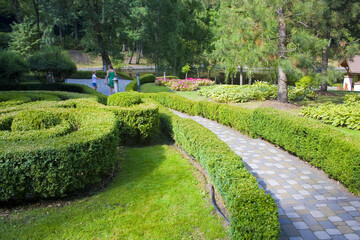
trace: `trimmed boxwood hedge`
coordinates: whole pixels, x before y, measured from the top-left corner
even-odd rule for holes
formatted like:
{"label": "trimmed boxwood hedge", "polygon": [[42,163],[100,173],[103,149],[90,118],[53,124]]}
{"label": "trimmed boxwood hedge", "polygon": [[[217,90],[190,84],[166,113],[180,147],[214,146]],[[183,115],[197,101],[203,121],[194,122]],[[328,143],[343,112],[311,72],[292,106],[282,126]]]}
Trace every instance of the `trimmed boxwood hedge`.
{"label": "trimmed boxwood hedge", "polygon": [[358,139],[331,128],[322,123],[320,123],[315,120],[297,116],[271,108],[259,108],[254,111],[253,124],[255,132],[267,140],[282,147],[288,151],[294,153],[301,158],[307,161],[311,164],[322,169],[331,177],[341,182],[348,187],[351,192],[358,194],[360,190],[360,142]]}
{"label": "trimmed boxwood hedge", "polygon": [[322,169],[331,177],[343,183],[352,192],[356,194],[360,194],[360,143],[359,139],[352,137],[315,120],[293,115],[288,113],[270,108],[258,108],[254,110],[223,104],[204,101],[194,101],[169,93],[148,94],[148,96],[165,106],[191,115],[200,115],[206,118],[211,119],[240,131],[253,137],[260,136],[269,141],[284,148],[288,151],[295,154],[313,165]]}
{"label": "trimmed boxwood hedge", "polygon": [[93,95],[97,97],[98,102],[105,104],[107,103],[107,96],[87,86],[79,84],[61,83],[41,84],[43,83],[22,83],[20,84],[4,85],[0,85],[0,91],[29,91],[33,90],[52,91],[56,91],[73,92],[89,94]]}
{"label": "trimmed boxwood hedge", "polygon": [[[112,112],[99,109],[43,108],[33,117],[38,117],[42,114],[52,113],[62,120],[66,121],[71,125],[71,129],[67,128],[67,131],[59,136],[55,135],[49,135],[49,130],[54,130],[54,128],[36,130],[18,129],[18,136],[15,142],[12,132],[6,130],[0,131],[0,201],[6,201],[14,197],[21,199],[29,196],[36,197],[48,197],[63,196],[67,193],[83,188],[88,184],[98,182],[101,176],[113,169],[117,159],[115,154],[119,139],[118,134],[118,121]],[[12,113],[14,122],[23,111]],[[26,116],[31,118],[31,114],[26,114]]]}
{"label": "trimmed boxwood hedge", "polygon": [[246,169],[240,157],[235,154],[230,148],[213,133],[201,125],[190,119],[184,119],[179,117],[168,110],[162,107],[160,111],[161,129],[166,133],[170,133],[176,142],[187,152],[198,160],[202,164],[209,174],[213,182],[223,198],[224,199],[231,218],[230,230],[232,239],[278,239],[280,228],[276,203],[272,197],[259,188],[256,178]]}
{"label": "trimmed boxwood hedge", "polygon": [[[156,79],[155,75],[151,74],[145,74],[147,75],[140,76],[139,80],[140,82],[140,86],[141,84],[150,83],[154,83]],[[134,78],[133,81],[126,86],[126,92],[131,91],[137,91],[137,78]]]}
{"label": "trimmed boxwood hedge", "polygon": [[139,95],[135,92],[124,92],[122,93],[116,93],[108,97],[107,101],[107,105],[110,106],[131,107],[130,106],[134,105],[139,104],[141,103],[141,99]]}
{"label": "trimmed boxwood hedge", "polygon": [[[73,95],[87,95],[75,93],[47,92],[30,93],[22,92],[10,92],[0,96],[0,101],[5,105],[0,107],[0,201],[7,201],[13,198],[22,199],[29,197],[55,197],[64,196],[85,186],[99,181],[103,175],[113,170],[118,159],[116,152],[119,142],[126,143],[148,140],[158,129],[159,122],[158,111],[158,106],[151,104],[140,104],[134,107],[125,108],[112,106],[105,106],[99,103],[93,98],[81,98],[58,101],[63,97],[69,97]],[[12,99],[18,99],[20,103],[4,104]],[[52,101],[46,101],[46,95]],[[56,101],[53,96],[59,97]],[[19,96],[24,96],[21,100]]]}

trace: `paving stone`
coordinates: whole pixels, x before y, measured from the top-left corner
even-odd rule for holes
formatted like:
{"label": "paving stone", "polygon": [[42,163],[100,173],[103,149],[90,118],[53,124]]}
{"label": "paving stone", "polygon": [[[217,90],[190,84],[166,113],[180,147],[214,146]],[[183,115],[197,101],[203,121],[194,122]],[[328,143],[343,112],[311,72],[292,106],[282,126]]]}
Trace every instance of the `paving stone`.
{"label": "paving stone", "polygon": [[299,230],[299,232],[301,236],[301,238],[302,236],[304,240],[316,240],[318,239],[315,235],[311,230],[305,229],[307,230]]}
{"label": "paving stone", "polygon": [[325,228],[327,229],[336,228],[336,227],[332,222],[328,221],[321,221],[320,224],[321,225]]}
{"label": "paving stone", "polygon": [[310,211],[310,213],[314,218],[318,218],[326,216],[321,212],[319,211]]}
{"label": "paving stone", "polygon": [[357,234],[345,234],[344,236],[349,240],[359,240],[360,238]]}
{"label": "paving stone", "polygon": [[325,229],[326,232],[330,235],[337,235],[342,234],[338,229],[334,228],[330,229]]}
{"label": "paving stone", "polygon": [[283,232],[284,232],[286,236],[291,237],[300,237],[300,234],[296,228],[291,224],[283,224],[285,225],[281,225],[281,228]]}
{"label": "paving stone", "polygon": [[341,222],[344,220],[340,218],[341,217],[335,216],[330,216],[328,217],[331,222]]}
{"label": "paving stone", "polygon": [[310,230],[315,231],[313,232],[318,231],[323,231],[326,229],[324,228],[319,224],[314,224],[316,225],[311,225],[309,226]]}
{"label": "paving stone", "polygon": [[294,225],[296,229],[300,230],[301,229],[309,229],[309,226],[304,222],[293,222],[293,226]]}
{"label": "paving stone", "polygon": [[347,234],[354,233],[354,232],[350,227],[346,226],[339,226],[337,227],[343,234]]}
{"label": "paving stone", "polygon": [[315,231],[314,233],[317,238],[320,239],[331,239],[331,236],[325,231]]}

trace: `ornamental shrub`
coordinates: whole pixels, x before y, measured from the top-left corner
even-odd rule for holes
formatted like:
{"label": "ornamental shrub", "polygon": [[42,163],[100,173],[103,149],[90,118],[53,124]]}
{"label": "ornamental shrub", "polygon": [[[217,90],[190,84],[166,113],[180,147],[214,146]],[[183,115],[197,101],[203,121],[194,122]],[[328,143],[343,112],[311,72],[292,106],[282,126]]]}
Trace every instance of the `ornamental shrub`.
{"label": "ornamental shrub", "polygon": [[129,107],[133,105],[139,104],[141,103],[141,99],[139,95],[135,92],[126,92],[122,93],[116,93],[108,97],[107,101],[107,105],[111,106],[128,107]]}
{"label": "ornamental shrub", "polygon": [[54,78],[55,82],[64,82],[66,78],[68,78],[76,72],[76,65],[72,61],[68,54],[62,51],[58,48],[53,47],[51,48],[47,48],[36,52],[28,58],[28,60],[31,71],[33,71],[37,77],[39,81],[45,82],[51,82],[51,79],[47,78],[47,74],[51,73]]}
{"label": "ornamental shrub", "polygon": [[0,32],[0,49],[5,49],[9,48],[9,44],[11,39],[10,34],[11,33],[4,32]]}
{"label": "ornamental shrub", "polygon": [[[147,75],[140,76],[139,81],[140,79],[140,85],[146,83],[154,83],[156,79],[155,75],[151,74],[145,74]],[[134,78],[132,82],[126,86],[126,91],[137,91],[137,78]]]}
{"label": "ornamental shrub", "polygon": [[47,129],[55,126],[59,124],[60,124],[61,120],[59,117],[52,113],[48,111],[36,110],[30,110],[26,111],[23,111],[16,115],[13,120],[12,122],[11,129],[13,131],[23,131],[36,130]]}
{"label": "ornamental shrub", "polygon": [[5,83],[5,84],[12,83],[18,83],[24,74],[28,72],[29,71],[29,67],[26,61],[18,54],[14,52],[6,50],[0,50],[0,81],[1,85]]}
{"label": "ornamental shrub", "polygon": [[360,102],[360,94],[356,94],[352,93],[350,94],[346,94],[344,97],[344,103],[348,104]]}

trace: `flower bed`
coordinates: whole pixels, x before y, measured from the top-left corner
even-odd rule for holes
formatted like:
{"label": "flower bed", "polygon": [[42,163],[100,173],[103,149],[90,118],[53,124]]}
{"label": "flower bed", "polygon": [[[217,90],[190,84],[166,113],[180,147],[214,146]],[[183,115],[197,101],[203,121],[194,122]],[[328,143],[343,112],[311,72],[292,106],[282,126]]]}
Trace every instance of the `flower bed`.
{"label": "flower bed", "polygon": [[171,88],[171,90],[176,91],[192,91],[196,90],[200,86],[206,86],[213,85],[215,81],[212,81],[209,79],[196,78],[178,79],[172,79],[159,77],[155,79],[155,84],[159,86],[166,86]]}

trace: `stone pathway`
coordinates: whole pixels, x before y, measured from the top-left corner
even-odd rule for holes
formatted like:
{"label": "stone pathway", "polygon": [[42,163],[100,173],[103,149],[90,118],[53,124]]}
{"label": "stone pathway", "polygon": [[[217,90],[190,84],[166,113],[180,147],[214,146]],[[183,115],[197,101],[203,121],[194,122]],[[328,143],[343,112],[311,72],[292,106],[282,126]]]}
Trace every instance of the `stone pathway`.
{"label": "stone pathway", "polygon": [[[97,80],[97,84],[98,88],[97,91],[104,94],[105,95],[110,95],[110,88],[106,85],[104,83],[104,79],[99,79],[101,80]],[[93,88],[91,79],[66,79],[65,83],[73,83],[85,85],[90,87]],[[125,91],[125,87],[132,81],[130,80],[120,79],[119,84],[119,92],[123,92]]]}
{"label": "stone pathway", "polygon": [[353,195],[346,190],[337,182],[328,178],[325,173],[313,167],[296,157],[286,152],[263,140],[250,138],[230,128],[213,121],[197,116],[190,116],[174,111],[175,113],[184,118],[191,118],[212,131],[223,141],[229,145],[232,150],[242,158],[247,168],[257,179],[260,187],[273,196],[279,208],[279,219],[281,227],[281,239],[301,240],[324,239],[347,239],[351,240],[360,239],[360,198]]}

